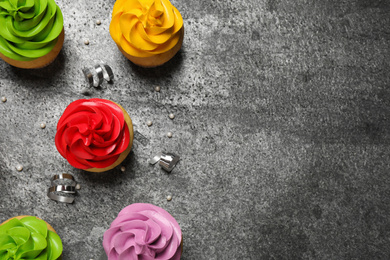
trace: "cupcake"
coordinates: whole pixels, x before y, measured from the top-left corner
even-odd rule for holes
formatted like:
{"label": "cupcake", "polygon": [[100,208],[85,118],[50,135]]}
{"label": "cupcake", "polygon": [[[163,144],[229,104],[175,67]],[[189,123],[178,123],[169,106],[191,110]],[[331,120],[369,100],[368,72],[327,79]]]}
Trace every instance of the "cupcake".
{"label": "cupcake", "polygon": [[176,220],[165,210],[151,204],[137,203],[128,206],[121,210],[116,218],[112,223],[109,229],[104,233],[103,242],[103,246],[109,260],[128,259],[150,259],[173,260],[179,260],[183,249],[182,240],[182,235],[181,230]]}
{"label": "cupcake", "polygon": [[120,164],[127,156],[131,150],[133,139],[133,126],[129,114],[118,104],[109,100],[95,98],[93,99],[82,99],[74,101],[66,108],[57,125],[57,131],[55,137],[55,144],[58,151],[73,167],[92,172],[101,172],[109,170]]}
{"label": "cupcake", "polygon": [[135,64],[144,67],[155,67],[163,64],[171,59],[180,49],[183,41],[184,33],[183,19],[179,11],[167,0],[117,0],[114,5],[110,27],[110,33],[122,54]]}
{"label": "cupcake", "polygon": [[25,259],[56,260],[61,258],[63,248],[61,240],[53,228],[46,222],[34,216],[20,216],[9,219],[0,225],[0,259]]}
{"label": "cupcake", "polygon": [[9,64],[16,67],[29,69],[40,68],[50,64],[58,55],[62,47],[64,40],[63,17],[60,9],[53,0],[18,1],[14,0],[2,0],[0,3],[0,57]]}

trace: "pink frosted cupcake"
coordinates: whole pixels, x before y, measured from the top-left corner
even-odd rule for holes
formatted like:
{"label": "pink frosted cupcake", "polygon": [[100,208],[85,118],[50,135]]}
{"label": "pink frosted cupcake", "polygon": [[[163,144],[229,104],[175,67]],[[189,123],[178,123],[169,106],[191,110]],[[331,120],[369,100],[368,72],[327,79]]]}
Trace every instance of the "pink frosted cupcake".
{"label": "pink frosted cupcake", "polygon": [[110,228],[104,233],[103,242],[103,246],[109,260],[130,259],[144,259],[179,260],[183,249],[181,230],[177,222],[168,212],[161,208],[151,204],[137,203],[128,206],[121,210],[116,218],[111,224]]}

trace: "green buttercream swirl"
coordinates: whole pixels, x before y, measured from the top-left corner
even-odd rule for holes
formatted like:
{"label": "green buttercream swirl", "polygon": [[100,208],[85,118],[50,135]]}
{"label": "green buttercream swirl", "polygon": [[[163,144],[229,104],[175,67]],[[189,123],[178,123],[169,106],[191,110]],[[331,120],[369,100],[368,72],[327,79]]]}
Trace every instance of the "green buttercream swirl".
{"label": "green buttercream swirl", "polygon": [[4,55],[12,59],[22,61],[29,61],[43,56],[49,53],[54,47],[63,28],[63,16],[60,9],[53,0],[0,0],[0,52]]}
{"label": "green buttercream swirl", "polygon": [[63,249],[60,237],[54,232],[47,229],[46,222],[35,217],[25,217],[19,220],[17,219],[12,219],[8,222],[0,226],[0,259],[3,260],[35,259],[36,260],[55,260],[59,258]]}

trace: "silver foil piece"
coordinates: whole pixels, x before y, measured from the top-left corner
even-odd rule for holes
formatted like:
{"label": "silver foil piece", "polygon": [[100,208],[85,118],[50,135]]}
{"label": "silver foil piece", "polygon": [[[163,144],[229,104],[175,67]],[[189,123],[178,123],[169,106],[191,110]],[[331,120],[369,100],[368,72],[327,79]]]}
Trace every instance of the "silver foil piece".
{"label": "silver foil piece", "polygon": [[64,203],[68,203],[69,204],[73,203],[74,199],[74,197],[69,197],[58,195],[52,192],[48,192],[48,197],[53,200]]}
{"label": "silver foil piece", "polygon": [[[76,194],[76,189],[77,183],[74,178],[71,174],[63,173],[62,174],[54,175],[51,180],[51,186],[48,190],[47,194],[50,199],[64,203],[73,203],[74,199],[74,196],[70,196]],[[65,184],[58,184],[58,182],[67,183]]]}
{"label": "silver foil piece", "polygon": [[57,186],[53,186],[49,188],[49,192],[61,192],[65,193],[72,194],[76,193],[76,189],[75,186],[61,185],[55,185]]}
{"label": "silver foil piece", "polygon": [[[110,66],[105,64],[98,64],[94,66],[94,73],[88,68],[83,68],[82,71],[84,75],[86,80],[91,88],[92,87],[98,88],[103,82],[104,79],[108,82],[112,82],[114,78],[114,75],[112,70]],[[93,77],[95,73],[96,77]]]}
{"label": "silver foil piece", "polygon": [[134,131],[134,139],[140,143],[144,146],[148,145],[149,143],[149,139],[143,135],[138,131],[136,131],[138,130]]}
{"label": "silver foil piece", "polygon": [[71,180],[74,184],[75,185],[77,184],[73,176],[73,175],[65,173],[60,173],[62,174],[54,175],[51,180],[52,183],[57,180]]}
{"label": "silver foil piece", "polygon": [[168,172],[171,172],[176,165],[180,159],[180,156],[177,155],[173,153],[162,153],[155,156],[151,159],[150,158],[149,163],[153,165],[158,162],[161,167]]}

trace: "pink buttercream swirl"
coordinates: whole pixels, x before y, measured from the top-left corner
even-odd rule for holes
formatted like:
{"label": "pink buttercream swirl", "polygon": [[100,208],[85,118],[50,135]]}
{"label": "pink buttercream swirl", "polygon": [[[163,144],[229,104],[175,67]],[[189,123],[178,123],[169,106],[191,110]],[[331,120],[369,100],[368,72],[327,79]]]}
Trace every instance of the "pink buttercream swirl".
{"label": "pink buttercream swirl", "polygon": [[179,260],[181,256],[181,246],[182,234],[179,226],[176,220],[165,210],[154,205],[141,203],[137,203],[128,206],[121,210],[117,217],[112,223],[109,229],[104,233],[103,242],[103,246],[108,257],[108,260],[119,260],[123,259],[130,260],[136,260],[140,259],[147,260],[157,259],[164,260]]}

